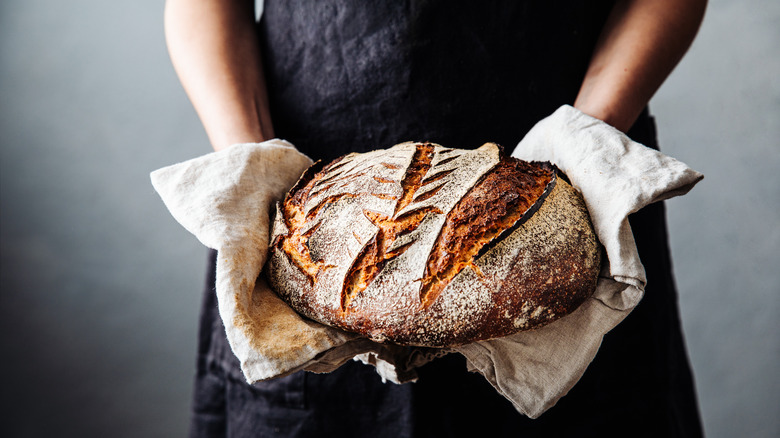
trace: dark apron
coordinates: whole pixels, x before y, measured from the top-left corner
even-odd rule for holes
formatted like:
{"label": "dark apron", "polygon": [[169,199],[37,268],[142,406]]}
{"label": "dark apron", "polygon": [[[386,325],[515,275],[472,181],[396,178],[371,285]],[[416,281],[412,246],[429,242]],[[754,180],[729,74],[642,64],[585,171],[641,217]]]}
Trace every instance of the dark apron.
{"label": "dark apron", "polygon": [[[428,140],[451,147],[474,148],[489,140],[504,145],[509,153],[533,124],[575,98],[598,34],[609,10],[611,2],[493,2],[328,0],[324,1],[266,0],[260,34],[276,136],[287,139],[313,159],[330,159],[349,152],[384,148],[406,140]],[[331,374],[300,373],[251,386],[246,384],[229,346],[217,310],[214,290],[213,253],[202,315],[191,436],[369,437],[508,436],[693,436],[701,435],[692,379],[681,332],[667,244],[663,204],[650,205],[630,219],[649,280],[646,295],[629,317],[606,336],[598,355],[574,389],[540,418],[533,421],[517,413],[480,375],[468,373],[461,355],[450,355],[422,367],[416,384],[383,384],[373,368],[352,361]],[[645,111],[628,135],[647,146],[657,147],[653,120]]]}

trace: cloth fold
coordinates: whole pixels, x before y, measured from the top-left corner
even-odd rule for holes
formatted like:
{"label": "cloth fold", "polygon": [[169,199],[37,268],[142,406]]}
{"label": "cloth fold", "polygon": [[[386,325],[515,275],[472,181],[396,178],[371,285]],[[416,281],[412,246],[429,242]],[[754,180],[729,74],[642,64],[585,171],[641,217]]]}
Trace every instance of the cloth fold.
{"label": "cloth fold", "polygon": [[649,203],[686,193],[703,177],[680,162],[634,142],[615,129],[566,105],[535,126],[518,146],[512,155],[526,160],[551,161],[561,169],[584,197],[598,235],[607,254],[595,295],[569,316],[539,329],[502,338],[465,345],[451,350],[403,347],[377,342],[302,318],[274,294],[259,274],[266,260],[271,210],[312,161],[289,143],[278,139],[256,144],[242,144],[152,172],[153,185],[176,220],[207,246],[218,250],[217,293],[220,315],[226,327],[226,335],[249,383],[281,376],[303,369],[316,372],[331,372],[351,358],[375,366],[382,378],[399,384],[417,379],[414,369],[444,354],[457,353],[465,355],[470,370],[479,372],[522,413],[534,419],[555,404],[578,380],[596,354],[603,335],[620,322],[641,299],[646,280],[626,217]]}

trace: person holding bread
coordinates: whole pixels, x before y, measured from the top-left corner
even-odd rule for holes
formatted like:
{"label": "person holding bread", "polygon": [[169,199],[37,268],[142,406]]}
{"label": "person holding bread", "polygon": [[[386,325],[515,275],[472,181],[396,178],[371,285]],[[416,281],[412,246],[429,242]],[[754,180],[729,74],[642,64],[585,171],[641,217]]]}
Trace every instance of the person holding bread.
{"label": "person holding bread", "polygon": [[[246,0],[166,0],[166,36],[173,64],[215,151],[237,144],[282,138],[313,159],[329,160],[350,152],[367,152],[413,139],[471,150],[490,140],[511,150],[538,121],[565,103],[612,126],[648,147],[657,148],[654,123],[646,104],[690,46],[704,14],[706,0],[630,0],[578,2],[447,2],[440,0],[362,2],[355,0],[265,0],[258,23],[253,2]],[[599,352],[577,385],[551,409],[533,421],[519,413],[480,376],[468,372],[462,356],[448,354],[418,369],[418,382],[401,385],[383,382],[372,367],[351,361],[330,374],[298,373],[248,386],[225,338],[213,291],[214,271],[210,271],[202,313],[190,436],[660,436],[689,437],[702,435],[693,381],[680,325],[666,234],[663,203],[655,203],[630,216],[631,227],[649,281],[644,298],[625,320],[606,336]]]}

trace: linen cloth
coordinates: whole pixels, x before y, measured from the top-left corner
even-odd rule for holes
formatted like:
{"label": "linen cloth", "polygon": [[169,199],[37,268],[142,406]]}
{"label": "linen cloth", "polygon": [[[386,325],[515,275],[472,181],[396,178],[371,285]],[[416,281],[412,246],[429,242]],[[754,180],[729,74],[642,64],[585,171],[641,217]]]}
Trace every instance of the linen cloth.
{"label": "linen cloth", "polygon": [[471,370],[479,372],[522,413],[534,419],[554,404],[575,384],[597,352],[603,335],[620,322],[641,299],[646,281],[626,216],[650,203],[688,192],[703,176],[680,162],[639,144],[609,126],[566,105],[535,126],[517,147],[513,155],[528,160],[546,160],[558,165],[584,197],[597,234],[607,253],[595,294],[570,315],[540,329],[493,340],[477,342],[450,350],[401,347],[375,343],[358,335],[331,328],[303,318],[281,301],[258,276],[266,259],[269,234],[269,214],[275,201],[280,200],[311,161],[287,142],[278,139],[258,144],[242,144],[152,172],[152,183],[175,218],[208,247],[217,249],[217,297],[228,340],[249,383],[306,370],[328,373],[354,357],[376,367],[381,377],[399,383],[416,379],[415,368],[445,353],[456,352],[464,355]]}

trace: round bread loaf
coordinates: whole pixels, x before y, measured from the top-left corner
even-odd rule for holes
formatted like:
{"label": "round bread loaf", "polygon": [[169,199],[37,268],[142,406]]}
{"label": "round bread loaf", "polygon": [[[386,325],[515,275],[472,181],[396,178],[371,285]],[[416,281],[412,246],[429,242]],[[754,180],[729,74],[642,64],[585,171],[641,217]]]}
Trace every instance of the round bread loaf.
{"label": "round bread loaf", "polygon": [[575,310],[594,291],[602,254],[582,199],[550,163],[529,163],[505,156],[499,146],[490,142],[475,150],[448,149],[436,144],[408,142],[387,149],[343,156],[328,164],[314,163],[277,207],[271,238],[270,256],[265,271],[272,288],[298,312],[317,321],[364,335],[378,342],[435,347],[447,347],[508,335],[544,325]]}

